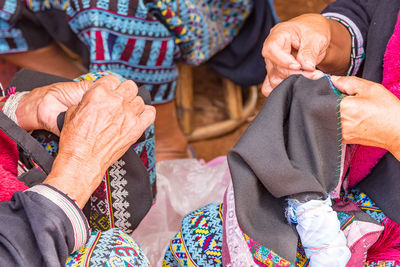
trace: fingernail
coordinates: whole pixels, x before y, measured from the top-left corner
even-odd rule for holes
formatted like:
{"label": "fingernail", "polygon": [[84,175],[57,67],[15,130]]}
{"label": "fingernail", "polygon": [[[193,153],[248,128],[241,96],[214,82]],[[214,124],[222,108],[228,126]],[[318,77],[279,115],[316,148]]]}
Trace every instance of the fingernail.
{"label": "fingernail", "polygon": [[308,70],[314,70],[315,68],[315,64],[310,61],[306,61],[304,64],[304,67]]}
{"label": "fingernail", "polygon": [[295,70],[299,70],[301,67],[301,65],[297,63],[292,63],[294,64],[290,64],[289,67],[290,69]]}
{"label": "fingernail", "polygon": [[323,77],[324,75],[325,74],[319,71],[317,71],[313,74],[312,78],[315,79],[319,79]]}
{"label": "fingernail", "polygon": [[330,79],[335,82],[336,81],[341,77],[333,75],[331,77],[330,75]]}

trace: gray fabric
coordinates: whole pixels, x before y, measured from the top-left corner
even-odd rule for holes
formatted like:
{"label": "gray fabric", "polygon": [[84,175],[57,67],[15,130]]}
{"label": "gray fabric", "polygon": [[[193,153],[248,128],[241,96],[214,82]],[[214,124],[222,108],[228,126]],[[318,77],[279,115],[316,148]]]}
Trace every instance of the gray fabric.
{"label": "gray fabric", "polygon": [[327,78],[323,78],[317,81],[313,81],[298,75],[290,77],[281,83],[272,93],[255,119],[235,146],[228,154],[228,160],[234,186],[236,209],[239,224],[246,234],[264,246],[272,249],[281,256],[290,261],[295,262],[298,234],[286,223],[284,216],[285,197],[303,193],[311,193],[324,197],[336,187],[339,178],[340,150],[340,142],[341,134],[338,107],[341,98],[334,93]]}
{"label": "gray fabric", "polygon": [[[73,249],[74,245],[74,232],[70,221],[63,211],[55,204],[46,198],[34,192],[16,192],[11,201],[0,202],[0,266],[64,266],[66,259]],[[71,200],[71,204],[79,209]],[[79,214],[83,217],[83,213]]]}
{"label": "gray fabric", "polygon": [[40,170],[35,168],[31,168],[29,171],[24,173],[19,176],[18,175],[18,180],[25,183],[26,186],[31,187],[32,187],[41,183],[46,179],[47,175]]}

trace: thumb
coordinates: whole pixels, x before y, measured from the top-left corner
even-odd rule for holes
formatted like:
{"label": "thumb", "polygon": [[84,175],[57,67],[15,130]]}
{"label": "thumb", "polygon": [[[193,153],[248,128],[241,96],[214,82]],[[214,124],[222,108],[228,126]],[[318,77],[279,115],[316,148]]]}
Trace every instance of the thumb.
{"label": "thumb", "polygon": [[320,62],[324,56],[324,45],[320,42],[313,40],[309,40],[311,41],[303,42],[301,44],[299,50],[297,54],[297,60],[301,65],[303,70],[308,71],[313,71],[316,69],[316,65],[320,63]]}
{"label": "thumb", "polygon": [[356,95],[362,92],[368,82],[360,78],[352,76],[335,76],[331,75],[331,80],[334,86],[343,93],[352,96]]}

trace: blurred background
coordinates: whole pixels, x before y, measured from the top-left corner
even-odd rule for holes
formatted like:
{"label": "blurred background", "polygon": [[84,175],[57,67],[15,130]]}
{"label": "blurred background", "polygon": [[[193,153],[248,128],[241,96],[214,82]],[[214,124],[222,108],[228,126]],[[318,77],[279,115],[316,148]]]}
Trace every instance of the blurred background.
{"label": "blurred background", "polygon": [[[192,109],[192,128],[196,128],[228,119],[227,104],[224,100],[223,82],[221,78],[205,65],[199,67],[195,67],[193,71],[194,95],[194,101]],[[246,120],[244,124],[232,132],[221,137],[193,142],[190,143],[196,152],[198,159],[203,159],[207,161],[222,155],[225,155],[230,148],[235,144],[264,103],[265,99],[258,90],[258,98],[256,108]],[[280,19],[284,21],[305,13],[320,13],[332,0],[274,0],[276,10]],[[0,58],[0,81],[3,86],[7,86],[8,82],[18,69],[16,66],[11,64]],[[244,100],[246,100],[246,93],[244,93]]]}

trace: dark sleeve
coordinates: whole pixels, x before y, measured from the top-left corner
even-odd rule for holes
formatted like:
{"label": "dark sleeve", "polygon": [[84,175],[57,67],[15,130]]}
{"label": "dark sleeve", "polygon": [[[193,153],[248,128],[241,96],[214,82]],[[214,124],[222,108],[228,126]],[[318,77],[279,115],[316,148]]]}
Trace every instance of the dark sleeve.
{"label": "dark sleeve", "polygon": [[338,0],[327,6],[328,7],[321,13],[326,17],[333,19],[343,24],[348,30],[352,37],[351,64],[349,69],[346,75],[357,75],[362,67],[365,56],[367,41],[367,37],[374,12],[375,12],[379,1],[369,0]]}
{"label": "dark sleeve", "polygon": [[323,10],[322,14],[327,14],[338,15],[349,22],[350,26],[357,27],[360,32],[364,41],[367,39],[368,30],[374,13],[378,5],[379,1],[373,0],[338,0],[327,6],[326,10]]}
{"label": "dark sleeve", "polygon": [[84,245],[88,237],[88,224],[83,214],[76,204],[67,196],[49,185],[38,185],[23,192],[19,191],[14,194],[12,200],[0,203],[0,266],[64,266],[67,256],[74,251]]}
{"label": "dark sleeve", "polygon": [[31,6],[27,6],[26,1],[12,0],[0,0],[0,54],[4,54],[21,52],[38,49],[48,45],[52,42],[52,38],[47,32],[41,24],[35,13],[35,12],[40,11],[41,5],[36,1],[30,4]]}

